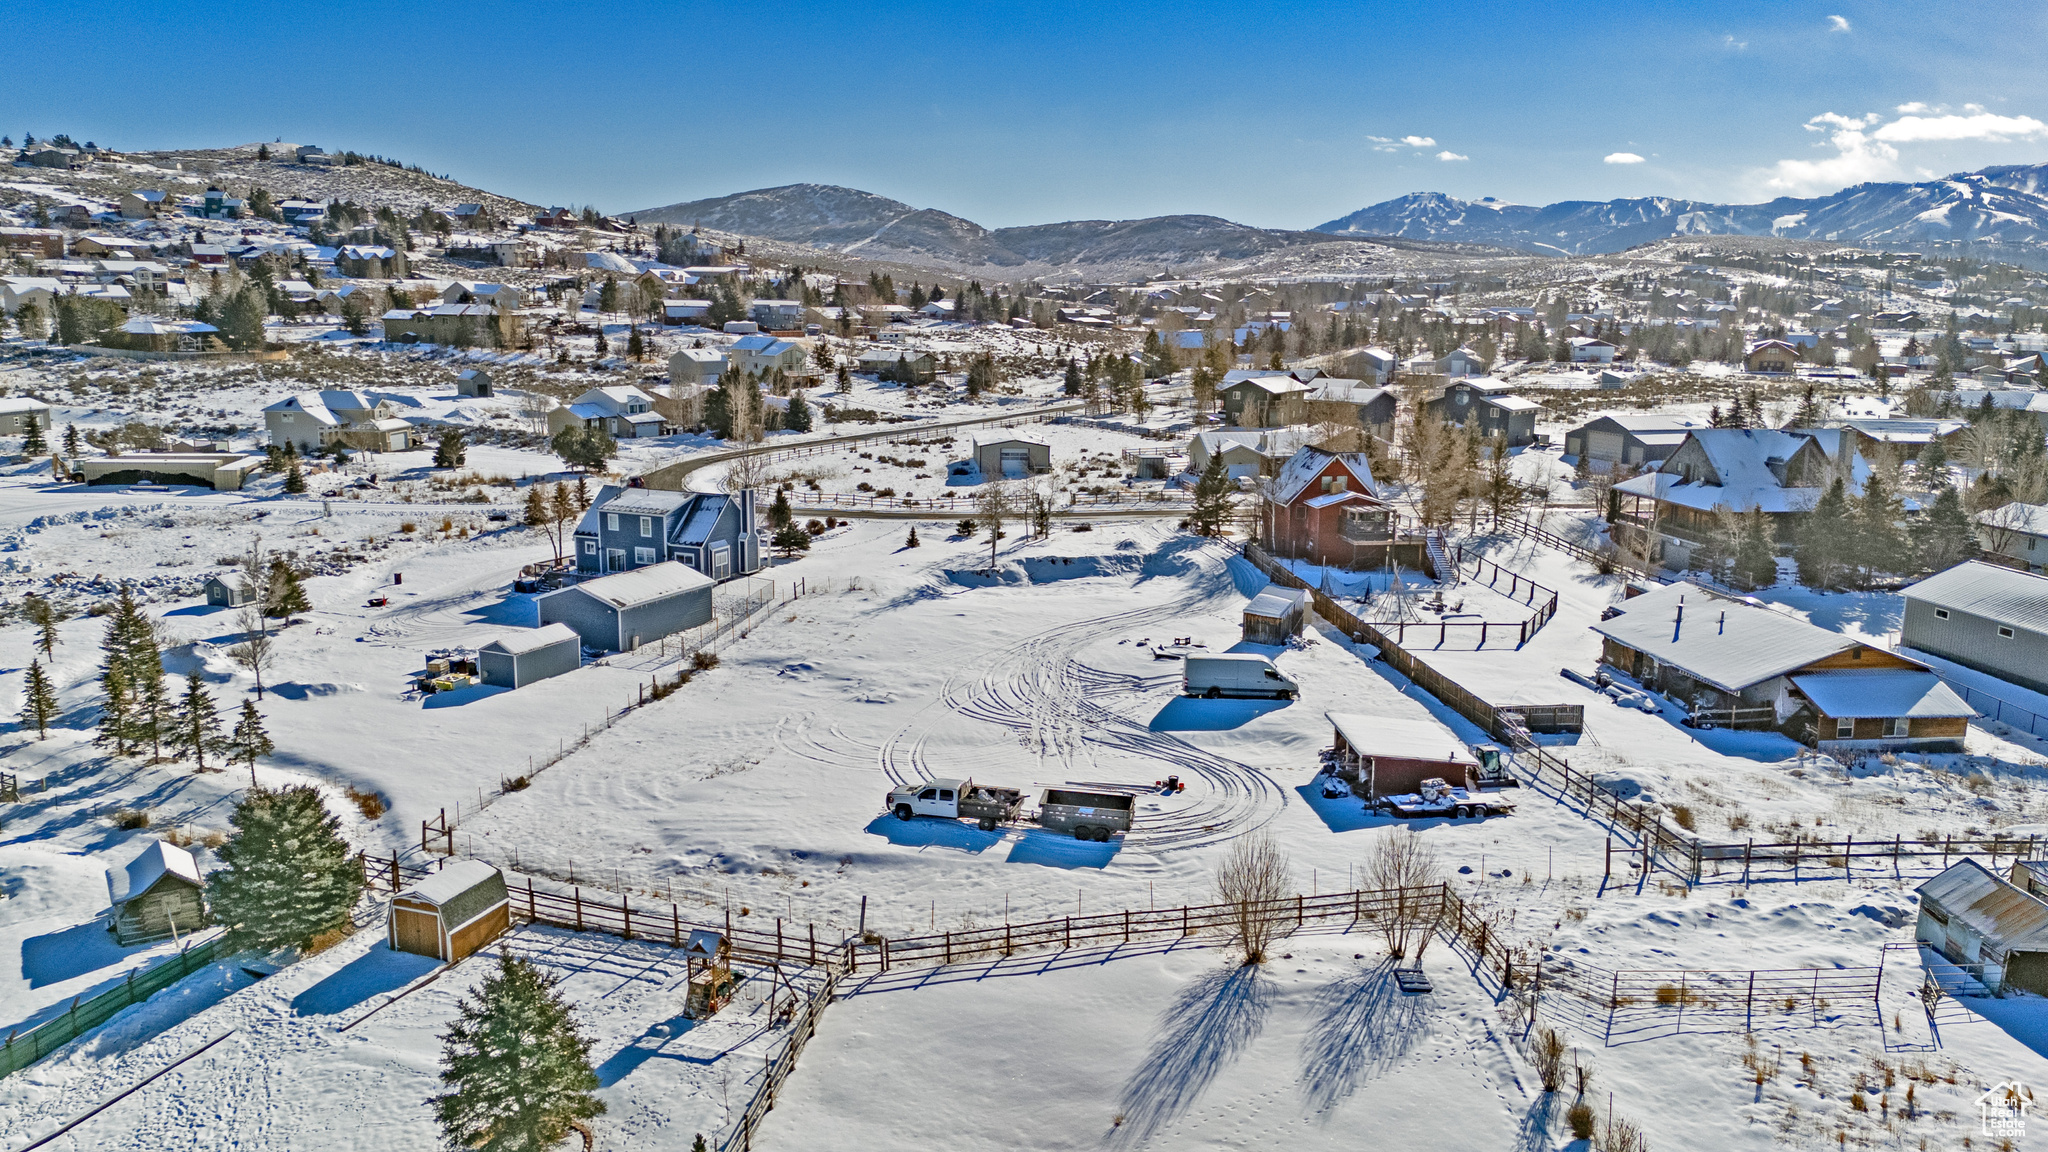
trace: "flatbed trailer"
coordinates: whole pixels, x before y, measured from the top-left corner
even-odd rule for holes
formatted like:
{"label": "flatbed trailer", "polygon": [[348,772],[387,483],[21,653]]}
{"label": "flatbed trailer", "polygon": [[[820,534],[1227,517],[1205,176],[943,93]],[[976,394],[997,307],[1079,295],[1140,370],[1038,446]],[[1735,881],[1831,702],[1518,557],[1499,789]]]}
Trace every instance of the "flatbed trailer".
{"label": "flatbed trailer", "polygon": [[1453,818],[1511,814],[1516,806],[1513,801],[1455,786],[1444,794],[1433,796],[1412,793],[1382,797],[1374,805],[1380,811],[1402,818]]}

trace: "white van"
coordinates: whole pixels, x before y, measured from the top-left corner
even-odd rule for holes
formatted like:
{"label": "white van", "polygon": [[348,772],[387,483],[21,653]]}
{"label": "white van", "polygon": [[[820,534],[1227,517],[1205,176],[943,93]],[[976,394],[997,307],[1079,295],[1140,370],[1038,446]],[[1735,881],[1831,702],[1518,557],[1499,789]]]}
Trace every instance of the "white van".
{"label": "white van", "polygon": [[1255,654],[1223,654],[1204,656],[1190,656],[1185,659],[1185,695],[1210,698],[1231,697],[1252,697],[1293,699],[1299,696],[1299,685],[1281,673],[1269,658]]}

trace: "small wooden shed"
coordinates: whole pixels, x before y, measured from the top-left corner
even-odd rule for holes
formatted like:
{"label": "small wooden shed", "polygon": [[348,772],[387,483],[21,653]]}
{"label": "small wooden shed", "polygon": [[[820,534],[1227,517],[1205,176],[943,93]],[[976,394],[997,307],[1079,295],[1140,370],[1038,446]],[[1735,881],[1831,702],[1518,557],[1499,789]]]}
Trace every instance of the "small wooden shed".
{"label": "small wooden shed", "polygon": [[228,607],[243,607],[256,602],[256,590],[247,577],[239,572],[225,575],[210,575],[203,586],[207,603],[211,606]]}
{"label": "small wooden shed", "polygon": [[729,1001],[734,984],[730,966],[730,942],[724,934],[710,929],[693,929],[683,949],[686,962],[687,982],[685,1017],[692,1019],[705,1019],[714,1014]]}
{"label": "small wooden shed", "polygon": [[205,881],[190,850],[159,840],[151,844],[122,870],[108,870],[109,885],[113,908],[112,930],[121,946],[157,941],[192,932],[206,924],[207,912],[204,900]]}
{"label": "small wooden shed", "polygon": [[510,928],[510,898],[501,871],[479,860],[447,862],[439,871],[393,897],[390,908],[388,935],[391,949],[435,957],[451,964],[475,952]]}
{"label": "small wooden shed", "polygon": [[[1963,859],[1919,887],[1920,910],[1915,937],[1948,960],[1971,971],[1993,993],[2013,988],[2048,996],[2048,903],[2021,886],[1996,876],[1973,859]],[[2018,864],[2013,868],[2014,880],[2031,883],[2033,869]]]}
{"label": "small wooden shed", "polygon": [[456,382],[458,395],[470,397],[488,398],[492,396],[492,380],[486,371],[474,368],[465,370],[458,375]]}
{"label": "small wooden shed", "polygon": [[1303,630],[1311,597],[1308,590],[1271,585],[1259,593],[1246,607],[1243,617],[1243,640],[1248,643],[1267,645],[1284,645]]}

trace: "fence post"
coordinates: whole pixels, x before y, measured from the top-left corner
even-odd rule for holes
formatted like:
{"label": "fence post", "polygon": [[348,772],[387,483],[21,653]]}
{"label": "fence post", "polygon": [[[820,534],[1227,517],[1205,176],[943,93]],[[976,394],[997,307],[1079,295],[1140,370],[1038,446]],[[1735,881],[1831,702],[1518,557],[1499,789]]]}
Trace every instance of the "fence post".
{"label": "fence post", "polygon": [[582,903],[580,897],[580,886],[572,889],[574,897],[575,929],[580,932],[583,928]]}
{"label": "fence post", "polygon": [[537,921],[535,897],[532,878],[530,876],[527,881],[528,908],[528,916],[529,922]]}
{"label": "fence post", "polygon": [[631,940],[630,905],[628,896],[622,892],[621,896],[622,918],[622,939]]}
{"label": "fence post", "polygon": [[1853,835],[1845,835],[1844,848],[1844,880],[1850,879],[1853,862]]}

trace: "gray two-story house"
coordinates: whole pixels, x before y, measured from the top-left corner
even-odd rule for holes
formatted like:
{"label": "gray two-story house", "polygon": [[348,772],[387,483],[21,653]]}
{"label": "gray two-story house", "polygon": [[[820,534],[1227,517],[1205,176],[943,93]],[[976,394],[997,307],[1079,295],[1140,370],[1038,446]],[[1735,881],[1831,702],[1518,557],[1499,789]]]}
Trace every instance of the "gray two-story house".
{"label": "gray two-story house", "polygon": [[733,494],[678,492],[605,485],[574,532],[577,570],[586,574],[628,571],[674,560],[716,581],[760,570],[764,549],[752,491]]}

